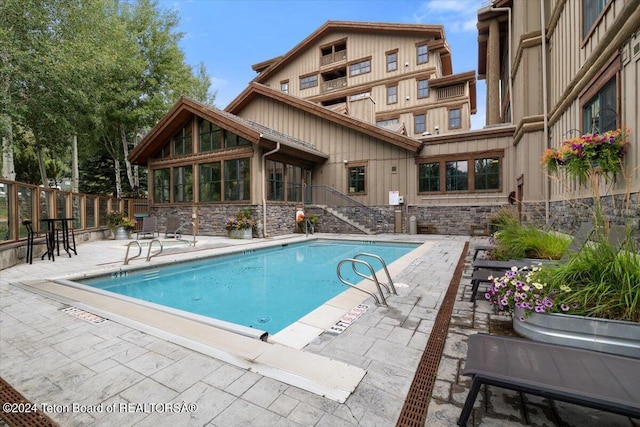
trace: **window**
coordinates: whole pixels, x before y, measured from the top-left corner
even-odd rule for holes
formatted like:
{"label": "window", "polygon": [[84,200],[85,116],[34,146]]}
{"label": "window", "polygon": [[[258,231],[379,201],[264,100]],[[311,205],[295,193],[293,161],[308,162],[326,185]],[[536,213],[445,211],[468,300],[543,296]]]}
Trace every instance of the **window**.
{"label": "window", "polygon": [[399,124],[399,119],[397,118],[390,118],[392,119],[388,119],[380,120],[376,121],[376,125],[379,126],[384,126],[394,124]]}
{"label": "window", "polygon": [[474,183],[474,190],[498,190],[500,187],[500,159],[496,157],[494,158],[484,158],[475,160]]}
{"label": "window", "polygon": [[318,76],[316,75],[310,75],[312,76],[300,77],[300,89],[304,89],[308,88],[315,87],[318,85]]}
{"label": "window", "polygon": [[352,194],[365,193],[365,166],[357,166],[355,167],[348,167],[348,179],[349,193]]}
{"label": "window", "polygon": [[199,202],[217,202],[221,201],[221,191],[222,187],[221,182],[221,161],[199,165]]}
{"label": "window", "polygon": [[440,192],[440,165],[439,161],[434,163],[428,163],[420,164],[418,170],[419,175],[418,178],[418,192]]}
{"label": "window", "polygon": [[370,59],[365,61],[359,62],[351,65],[350,68],[350,76],[353,76],[361,74],[369,73],[371,70],[371,63]]}
{"label": "window", "polygon": [[423,134],[426,130],[426,114],[419,114],[414,116],[414,133],[419,134]]}
{"label": "window", "polygon": [[267,160],[266,164],[267,182],[267,199],[273,201],[285,201],[284,186],[284,165],[283,163],[270,160]]}
{"label": "window", "polygon": [[417,80],[417,88],[418,98],[425,98],[429,96],[429,83],[428,79]]}
{"label": "window", "polygon": [[449,129],[456,129],[461,127],[461,111],[458,107],[457,109],[452,109],[448,111],[449,119]]}
{"label": "window", "polygon": [[160,159],[161,158],[166,158],[170,157],[170,144],[168,141],[154,156],[154,158]]}
{"label": "window", "polygon": [[173,151],[173,155],[176,156],[188,154],[192,153],[192,126],[190,122],[182,128],[172,139]]}
{"label": "window", "polygon": [[166,203],[170,201],[170,169],[158,169],[153,171],[153,197],[154,203]]}
{"label": "window", "polygon": [[417,57],[417,64],[422,64],[428,62],[429,58],[428,57],[428,46],[425,44],[416,47]]}
{"label": "window", "polygon": [[397,52],[387,53],[386,58],[387,70],[388,72],[397,70],[398,66],[397,59]]}
{"label": "window", "polygon": [[222,134],[223,130],[216,125],[206,120],[201,120],[199,128],[199,151],[202,152],[217,150],[221,148]]}
{"label": "window", "polygon": [[189,166],[173,167],[173,202],[189,202],[193,201],[193,168],[190,164]]}
{"label": "window", "polygon": [[582,0],[583,16],[583,37],[587,37],[592,27],[596,22],[605,5],[607,0]]}
{"label": "window", "polygon": [[227,131],[225,131],[225,145],[224,143],[225,148],[231,148],[240,146],[245,145],[250,145],[250,142],[244,138],[241,137],[231,132]]}
{"label": "window", "polygon": [[387,104],[393,104],[397,103],[397,95],[398,87],[396,86],[389,86],[391,87],[387,87]]}
{"label": "window", "polygon": [[280,82],[281,90],[282,92],[287,93],[289,92],[289,81],[287,80]]}
{"label": "window", "polygon": [[302,201],[302,168],[298,166],[287,165],[287,201],[293,201],[298,202]]}
{"label": "window", "polygon": [[227,201],[235,201],[250,200],[250,158],[245,158],[243,159],[224,160],[224,199]]}
{"label": "window", "polygon": [[468,190],[468,160],[462,161],[449,161],[445,163],[445,168],[446,191],[459,191]]}
{"label": "window", "polygon": [[584,131],[590,133],[600,133],[616,129],[617,127],[617,114],[616,107],[617,103],[616,86],[616,78],[614,77],[593,97],[583,106],[583,119]]}

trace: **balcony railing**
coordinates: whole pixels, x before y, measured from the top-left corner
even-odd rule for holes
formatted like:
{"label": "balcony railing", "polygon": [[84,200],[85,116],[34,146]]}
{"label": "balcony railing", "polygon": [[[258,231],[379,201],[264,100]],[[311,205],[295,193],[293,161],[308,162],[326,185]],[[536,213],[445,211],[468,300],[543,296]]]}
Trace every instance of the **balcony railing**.
{"label": "balcony railing", "polygon": [[465,95],[465,85],[459,84],[461,85],[450,86],[439,88],[437,90],[437,96],[438,100],[457,97]]}
{"label": "balcony railing", "polygon": [[329,54],[325,55],[322,55],[320,59],[320,66],[324,66],[330,64],[341,61],[346,60],[347,56],[347,54],[346,50],[342,50],[342,51],[333,52]]}
{"label": "balcony railing", "polygon": [[321,91],[322,93],[343,88],[347,86],[347,78],[345,77],[342,77],[335,79],[324,82],[321,85]]}

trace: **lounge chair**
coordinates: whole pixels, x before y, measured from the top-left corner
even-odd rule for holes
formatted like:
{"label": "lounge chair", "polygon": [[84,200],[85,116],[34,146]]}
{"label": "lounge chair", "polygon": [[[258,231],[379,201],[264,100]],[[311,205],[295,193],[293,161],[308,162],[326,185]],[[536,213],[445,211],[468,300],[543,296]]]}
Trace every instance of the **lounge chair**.
{"label": "lounge chair", "polygon": [[480,387],[485,384],[527,393],[611,412],[634,418],[640,418],[640,359],[626,357],[556,344],[551,344],[518,338],[485,334],[477,334],[469,337],[467,355],[463,375],[473,377],[470,388],[457,425],[465,426],[472,411]]}
{"label": "lounge chair", "polygon": [[144,217],[143,220],[142,228],[135,231],[136,235],[136,239],[139,239],[140,237],[145,238],[145,236],[150,235],[153,239],[157,234],[159,237],[159,233],[157,229],[157,217]]}
{"label": "lounge chair", "polygon": [[502,269],[507,270],[514,266],[520,268],[532,265],[533,264],[555,262],[565,262],[575,253],[579,252],[589,239],[593,233],[593,226],[589,221],[581,224],[567,250],[559,260],[526,259],[518,260],[497,261],[493,260],[477,260],[472,263],[474,270],[481,269],[486,269],[497,270]]}
{"label": "lounge chair", "polygon": [[171,216],[167,218],[165,233],[165,238],[172,237],[177,238],[181,238],[182,234],[180,230],[181,225],[181,221],[179,217],[175,216]]}
{"label": "lounge chair", "polygon": [[[545,265],[553,262],[558,263],[566,262],[572,254],[577,253],[587,243],[583,241],[588,232],[590,238],[593,229],[589,234],[590,223],[584,223],[578,231],[574,239],[568,249],[559,261],[547,260],[528,260],[527,265],[521,265],[519,260],[515,265],[519,268],[527,267],[541,263]],[[491,269],[480,267],[473,272],[471,281],[472,287],[472,294],[470,300],[474,302],[478,289],[480,283],[486,283],[490,282],[490,277],[498,277],[503,275],[505,271],[512,267],[503,268],[501,267]],[[617,225],[612,225],[608,234],[608,240],[609,244],[617,248],[621,248],[624,244],[628,236],[626,227]],[[508,263],[513,263],[513,261],[508,261]]]}

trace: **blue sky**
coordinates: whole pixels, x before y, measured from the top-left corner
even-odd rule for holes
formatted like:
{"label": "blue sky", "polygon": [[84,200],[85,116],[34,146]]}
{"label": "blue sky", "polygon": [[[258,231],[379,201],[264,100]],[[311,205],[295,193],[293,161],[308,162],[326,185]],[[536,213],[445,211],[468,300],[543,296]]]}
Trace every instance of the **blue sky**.
{"label": "blue sky", "polygon": [[[176,10],[181,19],[179,30],[185,34],[181,42],[188,63],[195,66],[203,61],[212,80],[212,90],[217,91],[216,105],[222,109],[237,96],[257,74],[250,67],[256,63],[284,54],[328,20],[433,24],[444,25],[446,37],[452,51],[453,73],[477,70],[477,34],[476,25],[478,9],[487,4],[487,0],[438,0],[414,1],[359,0],[325,1],[305,0],[291,1],[285,0],[259,1],[239,0],[231,1],[209,0],[160,0],[159,5],[163,8]],[[478,129],[484,126],[485,89],[484,80],[477,83],[477,101],[478,113],[472,116],[472,128]]]}

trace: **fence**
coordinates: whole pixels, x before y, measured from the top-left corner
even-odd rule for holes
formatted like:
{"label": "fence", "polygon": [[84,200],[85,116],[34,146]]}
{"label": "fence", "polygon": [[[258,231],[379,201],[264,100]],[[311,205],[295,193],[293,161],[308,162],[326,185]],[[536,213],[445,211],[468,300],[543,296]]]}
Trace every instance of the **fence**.
{"label": "fence", "polygon": [[112,197],[70,192],[66,191],[7,180],[0,180],[0,246],[26,238],[28,232],[21,222],[28,219],[32,221],[35,230],[39,232],[42,225],[41,220],[53,218],[73,218],[73,229],[78,230],[88,230],[106,228],[107,224],[106,216],[109,212],[120,211],[129,216],[142,216],[148,214],[149,207],[146,199],[120,199]]}

